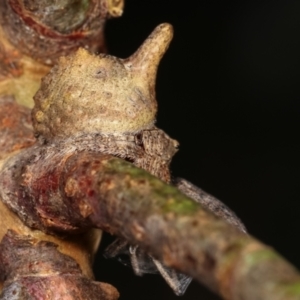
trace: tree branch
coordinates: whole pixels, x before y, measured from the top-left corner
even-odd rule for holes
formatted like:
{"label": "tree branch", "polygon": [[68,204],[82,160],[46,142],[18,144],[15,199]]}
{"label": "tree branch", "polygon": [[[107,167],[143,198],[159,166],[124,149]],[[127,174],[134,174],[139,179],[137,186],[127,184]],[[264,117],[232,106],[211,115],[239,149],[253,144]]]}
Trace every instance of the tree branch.
{"label": "tree branch", "polygon": [[[297,271],[274,251],[253,238],[242,233],[227,223],[221,220],[181,193],[175,188],[165,183],[141,169],[135,167],[131,164],[115,157],[92,152],[75,152],[71,145],[58,152],[53,146],[34,146],[9,159],[3,166],[0,185],[2,198],[28,225],[50,232],[69,232],[91,227],[101,228],[127,240],[132,244],[137,244],[160,260],[166,265],[192,276],[226,299],[241,299],[245,300],[264,299],[286,300],[299,299],[300,293],[300,277]],[[47,177],[47,183],[43,178]]]}
{"label": "tree branch", "polygon": [[[51,240],[50,236],[41,232],[51,233],[59,245],[61,235],[82,232],[95,227],[106,230],[127,240],[134,245],[138,245],[168,266],[190,275],[227,299],[249,300],[260,299],[284,300],[300,299],[300,277],[297,271],[273,250],[221,220],[171,186],[144,171],[121,159],[99,153],[96,142],[89,148],[84,143],[81,148],[71,142],[56,141],[49,139],[45,145],[37,143],[27,149],[34,141],[26,109],[17,112],[24,117],[20,123],[15,119],[0,118],[2,130],[7,136],[0,141],[1,160],[0,165],[0,197],[7,206],[1,204],[2,222],[0,237],[5,236],[1,243],[1,279],[7,279],[5,288],[18,283],[18,275],[32,275],[19,269],[23,264],[14,264],[14,256],[20,256],[20,250],[33,251],[34,256],[24,256],[25,266],[30,266],[32,261],[41,261],[41,257],[35,256],[49,250],[59,262],[64,252],[53,254],[53,244],[38,242],[32,238],[19,237],[11,232],[5,235],[7,229],[16,229],[17,233],[34,235],[32,228],[40,229],[37,240]],[[31,96],[37,87],[37,79],[49,70],[43,64],[53,64],[60,55],[65,54],[86,43],[93,52],[103,47],[102,31],[105,17],[119,13],[114,4],[119,5],[122,1],[104,1],[102,6],[96,1],[65,1],[55,8],[55,1],[27,1],[11,0],[1,2],[0,19],[3,29],[0,34],[3,38],[0,52],[1,58],[0,85],[1,95],[10,93],[29,106]],[[166,49],[153,47],[153,36],[146,42],[146,48],[130,59],[123,61],[125,67],[132,72],[140,71],[145,54],[150,53],[150,62],[157,52],[163,53]],[[136,94],[134,99],[146,103],[147,97],[139,90],[133,89]],[[136,79],[140,80],[142,75],[153,81],[154,71],[137,73]],[[90,75],[96,80],[106,75],[106,67]],[[32,73],[26,71],[36,65],[26,54],[43,63]],[[8,110],[19,109],[6,98],[4,102]],[[21,91],[31,90],[25,97],[15,92],[15,83]],[[61,8],[70,14],[60,24]],[[161,149],[151,149],[151,142],[147,150],[160,153]],[[154,95],[154,85],[150,84],[150,97]],[[7,207],[16,213],[24,224],[9,211]],[[171,142],[169,146],[172,151],[176,144]],[[25,86],[29,79],[33,87]],[[166,169],[171,158],[166,157]],[[79,9],[71,9],[76,2]],[[63,128],[58,117],[58,128]],[[90,261],[88,261],[86,270],[88,274]],[[49,5],[52,13],[46,14]],[[41,122],[41,112],[36,112]],[[98,135],[87,136],[92,140]],[[170,41],[162,37],[161,42]],[[169,31],[169,26],[161,26]],[[128,114],[132,115],[132,110],[128,109]],[[101,38],[94,42],[97,35]],[[80,254],[87,253],[85,248]],[[97,19],[98,14],[104,18]],[[112,96],[106,92],[105,97]],[[73,259],[70,265],[75,266]],[[124,95],[124,89],[119,92]]]}

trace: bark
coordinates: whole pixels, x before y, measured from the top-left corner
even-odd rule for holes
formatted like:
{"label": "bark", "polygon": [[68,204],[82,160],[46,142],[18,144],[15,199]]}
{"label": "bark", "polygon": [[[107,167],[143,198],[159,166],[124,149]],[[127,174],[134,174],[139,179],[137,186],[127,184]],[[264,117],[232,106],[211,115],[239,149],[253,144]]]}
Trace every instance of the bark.
{"label": "bark", "polygon": [[73,144],[61,147],[51,145],[35,145],[7,159],[2,168],[0,185],[2,199],[27,225],[53,234],[74,232],[93,227],[100,228],[127,240],[134,245],[138,245],[168,266],[192,276],[226,299],[241,299],[245,300],[264,299],[287,300],[300,298],[300,277],[298,272],[276,252],[253,238],[242,233],[234,227],[218,218],[206,210],[200,205],[182,194],[178,190],[146,172],[121,159],[89,151],[76,152]]}
{"label": "bark", "polygon": [[0,0],[0,95],[14,95],[17,102],[29,107],[33,107],[33,97],[40,85],[40,80],[49,70],[49,66],[53,65],[60,56],[70,54],[80,47],[88,48],[90,52],[105,51],[104,28],[106,19],[112,17],[119,17],[122,13],[124,4],[124,0],[95,0],[91,1],[83,0],[46,1],[26,0]]}
{"label": "bark", "polygon": [[108,284],[92,281],[83,275],[79,266],[74,259],[59,252],[56,244],[50,242],[42,241],[26,236],[21,236],[12,231],[8,231],[0,245],[0,279],[5,279],[5,284],[0,299],[4,300],[17,299],[87,299],[95,300],[97,299],[110,300],[118,299],[118,293],[115,288]]}
{"label": "bark", "polygon": [[[15,152],[32,145],[35,141],[32,129],[30,111],[14,102],[10,96],[14,97],[17,102],[28,107],[33,107],[33,97],[40,85],[40,79],[50,70],[49,65],[54,64],[58,56],[66,55],[83,45],[93,51],[105,50],[105,44],[103,36],[104,25],[107,18],[121,16],[123,8],[124,1],[101,0],[89,1],[66,0],[62,1],[44,1],[0,0],[0,94],[1,98],[0,103],[0,167],[2,164],[2,160]],[[59,251],[74,258],[80,266],[83,275],[89,278],[94,278],[91,265],[101,237],[101,231],[93,229],[77,236],[59,237],[48,235],[40,231],[31,229],[22,223],[18,217],[13,213],[0,200],[0,241],[10,228],[19,234],[29,235],[40,241],[50,241],[58,246]]]}
{"label": "bark", "polygon": [[[29,110],[19,106],[9,97],[3,97],[0,103],[0,209],[0,279],[5,281],[2,299],[42,297],[65,297],[97,299],[114,299],[119,295],[110,285],[92,282],[91,259],[101,235],[92,228],[103,229],[119,236],[134,245],[138,245],[160,260],[166,265],[192,276],[226,299],[250,300],[255,299],[300,299],[300,277],[297,271],[274,251],[253,238],[242,233],[229,224],[219,219],[174,188],[127,162],[111,156],[100,154],[88,147],[79,151],[74,145],[62,142],[44,145],[35,143],[29,116]],[[51,1],[0,0],[0,95],[13,95],[19,103],[32,107],[32,97],[39,86],[39,79],[49,71],[48,65],[54,64],[60,55],[66,55],[83,45],[92,51],[105,50],[103,35],[104,19],[119,15],[122,10],[123,1],[82,1],[67,0],[59,2]]]}
{"label": "bark", "polygon": [[[88,49],[92,52],[98,51],[102,52],[105,50],[104,35],[104,28],[105,20],[110,16],[110,12],[114,5],[111,1],[105,0],[95,0],[91,1],[83,0],[48,1],[24,0],[10,0],[6,1],[2,0],[0,3],[1,13],[1,25],[10,42],[24,53],[45,64],[53,65],[58,57],[69,54],[80,46]],[[119,1],[117,7],[122,6],[123,1]],[[119,15],[123,12],[120,8]]]}
{"label": "bark", "polygon": [[[47,241],[56,244],[60,252],[73,258],[80,266],[83,276],[89,279],[93,279],[92,264],[94,255],[97,250],[101,236],[101,231],[94,229],[89,230],[81,234],[60,237],[46,234],[38,230],[33,230],[27,226],[0,200],[0,241],[5,236],[8,230],[12,230],[20,235],[29,236],[38,241]],[[30,109],[24,107],[17,104],[12,97],[7,96],[0,99],[0,169],[6,157],[13,155],[22,149],[32,145],[35,141],[31,124]],[[1,278],[0,280],[0,291],[1,289]]]}

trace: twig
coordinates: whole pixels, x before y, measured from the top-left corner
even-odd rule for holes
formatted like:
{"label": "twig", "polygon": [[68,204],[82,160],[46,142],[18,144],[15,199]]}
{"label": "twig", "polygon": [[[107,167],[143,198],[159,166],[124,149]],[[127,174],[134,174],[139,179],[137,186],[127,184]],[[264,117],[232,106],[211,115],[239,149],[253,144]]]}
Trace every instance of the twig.
{"label": "twig", "polygon": [[[1,174],[1,185],[2,196],[6,203],[15,210],[28,225],[53,232],[77,230],[94,226],[105,230],[140,246],[167,265],[192,276],[226,299],[256,300],[261,299],[283,300],[300,299],[300,277],[297,271],[274,251],[253,238],[242,233],[227,223],[219,219],[182,194],[176,189],[144,171],[123,160],[106,155],[90,152],[72,153],[72,148],[55,154],[50,146],[27,149],[7,162]],[[47,182],[47,191],[44,179],[46,174],[51,183]]]}

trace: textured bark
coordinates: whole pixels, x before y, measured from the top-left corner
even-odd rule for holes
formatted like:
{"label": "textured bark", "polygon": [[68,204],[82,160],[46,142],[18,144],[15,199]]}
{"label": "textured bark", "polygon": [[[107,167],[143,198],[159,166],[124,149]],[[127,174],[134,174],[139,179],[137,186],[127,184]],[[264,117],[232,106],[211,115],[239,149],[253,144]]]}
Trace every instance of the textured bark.
{"label": "textured bark", "polygon": [[[41,63],[39,63],[30,57],[21,53],[19,49],[14,47],[8,40],[6,35],[5,35],[1,26],[0,27],[0,96],[13,95],[18,103],[22,104],[29,107],[33,107],[33,96],[39,88],[41,78],[49,71],[49,67]],[[0,12],[1,14],[1,7]]]}
{"label": "textured bark", "polygon": [[[94,254],[97,250],[101,236],[101,231],[94,229],[89,230],[82,234],[59,237],[46,234],[38,230],[33,230],[27,226],[0,200],[0,242],[8,230],[13,230],[19,234],[32,237],[37,240],[44,241],[48,241],[54,243],[58,246],[59,251],[75,259],[80,266],[84,276],[89,278],[93,278],[92,265]],[[30,114],[30,109],[24,107],[17,104],[12,97],[7,96],[0,98],[0,168],[8,157],[15,155],[22,149],[32,145],[35,141],[32,128]],[[0,289],[1,291],[1,282]]]}
{"label": "textured bark", "polygon": [[0,279],[5,280],[3,291],[0,297],[1,300],[22,299],[26,300],[35,299],[94,299],[113,300],[117,299],[119,295],[115,288],[108,284],[93,281],[83,275],[79,266],[74,259],[59,252],[56,244],[49,242],[42,241],[29,237],[17,235],[14,231],[9,231],[4,237],[0,245]]}
{"label": "textured bark", "polygon": [[241,299],[245,300],[264,299],[300,299],[300,277],[296,269],[279,256],[276,252],[249,236],[244,235],[234,228],[216,217],[180,193],[174,188],[166,184],[142,170],[136,168],[130,164],[115,158],[108,158],[104,156],[87,153],[70,158],[67,163],[63,181],[65,194],[75,201],[87,194],[86,201],[92,208],[93,212],[89,218],[97,226],[122,237],[134,244],[138,244],[158,258],[167,265],[194,277],[227,299]]}
{"label": "textured bark", "polygon": [[[27,225],[51,232],[70,232],[91,227],[98,227],[127,240],[132,244],[137,244],[167,265],[192,276],[226,299],[254,300],[261,299],[287,300],[300,298],[300,277],[297,271],[274,251],[253,238],[244,234],[204,209],[197,203],[183,195],[175,188],[165,183],[141,169],[135,167],[129,163],[117,158],[89,151],[77,153],[68,148],[55,153],[50,146],[34,146],[11,158],[3,165],[0,185],[4,202],[14,210]],[[47,174],[48,181],[44,180]]]}
{"label": "textured bark", "polygon": [[[300,299],[300,278],[298,272],[275,252],[254,239],[241,233],[227,223],[220,220],[174,188],[129,163],[114,157],[97,153],[97,147],[77,149],[72,143],[49,143],[45,145],[35,144],[27,109],[21,108],[7,96],[0,101],[0,198],[0,254],[0,279],[5,281],[2,299],[42,297],[64,297],[88,299],[113,299],[118,296],[116,291],[107,285],[91,282],[91,257],[99,241],[99,232],[94,232],[93,227],[104,229],[144,249],[167,265],[192,276],[227,299],[249,300],[260,299]],[[53,64],[59,55],[65,55],[82,45],[93,51],[104,49],[103,28],[105,18],[118,15],[122,8],[123,1],[60,1],[44,1],[0,0],[0,40],[0,95],[14,95],[19,103],[32,107],[32,97],[39,85],[39,79],[49,70],[46,64]],[[137,55],[134,60],[142,62],[145,57]]]}
{"label": "textured bark", "polygon": [[17,104],[13,97],[9,96],[0,97],[0,133],[1,131],[0,140],[0,159],[4,157],[9,153],[19,150],[23,148],[27,148],[35,143],[35,138],[33,133],[30,115],[30,110],[23,106]]}
{"label": "textured bark", "polygon": [[[0,0],[0,88],[0,144],[0,167],[3,159],[18,151],[31,145],[35,142],[31,123],[30,110],[20,106],[14,101],[13,96],[19,103],[29,107],[33,107],[33,97],[40,85],[40,80],[49,70],[48,64],[54,63],[57,57],[63,54],[68,54],[84,44],[92,50],[97,51],[105,48],[103,36],[104,23],[107,18],[121,15],[124,1],[84,1],[71,0],[61,1],[26,1]],[[22,223],[19,218],[0,200],[0,241],[8,230],[12,229],[19,234],[28,235],[39,241],[49,241],[55,243],[61,252],[75,259],[84,275],[88,278],[93,278],[92,265],[94,254],[98,247],[101,236],[101,230],[92,229],[80,235],[59,237],[48,235],[40,231],[31,229]]]}
{"label": "textured bark", "polygon": [[[53,65],[58,57],[69,54],[80,46],[88,49],[92,52],[98,51],[102,52],[105,50],[104,35],[104,27],[105,21],[110,15],[110,10],[112,5],[111,1],[105,0],[97,0],[89,1],[85,0],[77,1],[72,0],[58,1],[46,1],[2,0],[0,3],[0,22],[10,42],[22,52],[45,64]],[[118,6],[122,6],[123,1],[119,1]]]}
{"label": "textured bark", "polygon": [[40,85],[40,81],[43,76],[49,72],[49,65],[53,65],[60,56],[70,54],[81,46],[87,48],[92,52],[105,50],[104,31],[105,22],[107,18],[120,16],[122,14],[124,2],[123,0],[95,0],[91,1],[81,0],[48,1],[22,0],[0,0],[0,95],[13,95],[17,102],[29,107],[33,107],[33,97]]}

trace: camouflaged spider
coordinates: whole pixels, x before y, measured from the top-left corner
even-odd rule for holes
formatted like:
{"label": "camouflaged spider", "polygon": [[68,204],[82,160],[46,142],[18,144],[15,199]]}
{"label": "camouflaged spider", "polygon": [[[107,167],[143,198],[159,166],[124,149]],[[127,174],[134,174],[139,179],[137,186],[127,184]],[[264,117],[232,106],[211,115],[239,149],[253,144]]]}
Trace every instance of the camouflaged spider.
{"label": "camouflaged spider", "polygon": [[[246,230],[234,214],[223,204],[183,179],[172,182],[169,169],[170,162],[178,147],[178,142],[172,139],[161,130],[154,126],[157,107],[155,95],[155,79],[158,65],[172,38],[173,32],[172,26],[168,24],[161,24],[153,32],[135,54],[127,59],[119,59],[115,57],[102,54],[95,56],[82,49],[72,56],[65,58],[61,58],[59,64],[43,79],[41,87],[35,97],[35,106],[32,113],[35,132],[41,142],[69,137],[88,135],[97,133],[98,151],[123,158],[144,169],[168,183],[174,184],[184,193],[235,225],[244,232]],[[178,296],[183,294],[191,280],[188,276],[178,273],[164,265],[135,245],[129,245],[126,241],[116,240],[106,251],[106,257],[113,257],[125,254],[130,257],[130,261],[135,273],[139,275],[146,273],[160,273]],[[80,74],[85,76],[85,84],[81,79]],[[88,143],[81,147],[89,148]]]}
{"label": "camouflaged spider", "polygon": [[[172,26],[168,24],[160,24],[133,55],[126,59],[120,59],[109,55],[101,54],[96,56],[83,49],[79,49],[76,53],[67,57],[62,57],[59,62],[42,81],[41,87],[34,98],[35,104],[32,113],[34,131],[40,145],[50,144],[58,144],[62,147],[67,145],[78,151],[88,150],[120,157],[149,172],[167,183],[175,185],[185,194],[241,230],[245,233],[245,228],[233,212],[218,200],[183,179],[172,179],[170,174],[169,165],[173,156],[177,152],[178,142],[169,137],[166,133],[154,125],[157,108],[155,93],[155,84],[157,67],[172,38],[173,32]],[[160,273],[177,295],[182,295],[192,279],[165,266],[151,255],[136,245],[130,245],[125,241],[118,239],[106,250],[105,257],[117,257],[124,254],[130,256],[130,263],[137,275],[141,275],[145,273]],[[122,263],[129,264],[126,260],[119,258]],[[23,212],[18,212],[21,219]]]}

